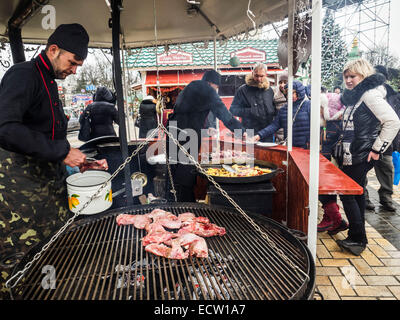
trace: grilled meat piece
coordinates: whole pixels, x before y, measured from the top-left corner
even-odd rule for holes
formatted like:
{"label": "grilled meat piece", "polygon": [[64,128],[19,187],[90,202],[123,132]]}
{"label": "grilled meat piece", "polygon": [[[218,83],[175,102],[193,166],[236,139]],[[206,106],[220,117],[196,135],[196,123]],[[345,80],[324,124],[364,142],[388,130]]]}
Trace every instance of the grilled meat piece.
{"label": "grilled meat piece", "polygon": [[135,215],[125,214],[121,214],[116,217],[116,221],[118,225],[126,225],[133,224],[135,228],[140,229],[144,229],[147,225],[151,223],[151,219],[146,215]]}
{"label": "grilled meat piece", "polygon": [[184,247],[189,249],[189,253],[192,257],[192,255],[196,256],[200,258],[207,258],[208,256],[208,247],[206,242],[205,239],[192,233],[184,233],[177,239],[175,240],[179,241],[180,245]]}
{"label": "grilled meat piece", "polygon": [[188,251],[184,252],[178,241],[174,240],[172,240],[172,248],[164,245],[165,244],[160,244],[152,243],[148,245],[145,247],[145,251],[150,252],[158,256],[159,256],[171,259],[185,259],[187,258],[189,253]]}
{"label": "grilled meat piece", "polygon": [[[135,228],[147,230],[147,235],[142,238],[142,243],[146,251],[162,257],[173,259],[184,259],[189,256],[195,256],[201,258],[208,258],[208,249],[206,241],[201,237],[222,236],[226,233],[225,229],[209,222],[209,219],[205,217],[196,217],[193,213],[187,212],[180,214],[176,216],[170,212],[160,209],[154,209],[150,214],[141,215],[119,214],[116,219],[118,225],[134,224]],[[165,228],[174,229],[180,229],[177,233],[167,231]]]}
{"label": "grilled meat piece", "polygon": [[200,223],[209,223],[209,219],[205,217],[196,217],[193,213],[187,212],[178,215],[178,219],[182,222],[191,222],[196,221]]}
{"label": "grilled meat piece", "polygon": [[153,211],[148,214],[148,216],[154,220],[156,220],[160,218],[164,218],[170,215],[171,215],[175,216],[170,212],[168,212],[164,210],[160,209],[154,209]]}
{"label": "grilled meat piece", "polygon": [[226,234],[226,232],[225,228],[217,226],[217,225],[210,223],[200,223],[196,221],[192,222],[185,222],[183,226],[178,232],[178,234],[183,234],[189,232],[189,233],[193,233],[199,236],[205,237],[218,236],[222,236]]}
{"label": "grilled meat piece", "polygon": [[[169,219],[168,217],[166,218],[157,219],[155,223],[161,224],[164,227],[171,229],[177,229],[181,228],[182,224],[182,222],[178,220]],[[176,217],[175,215],[174,217]]]}
{"label": "grilled meat piece", "polygon": [[146,236],[142,238],[142,245],[145,246],[149,245],[150,243],[154,243],[158,244],[163,243],[167,243],[174,238],[178,237],[178,235],[177,234],[165,231],[166,232],[160,232],[150,233],[146,235]]}

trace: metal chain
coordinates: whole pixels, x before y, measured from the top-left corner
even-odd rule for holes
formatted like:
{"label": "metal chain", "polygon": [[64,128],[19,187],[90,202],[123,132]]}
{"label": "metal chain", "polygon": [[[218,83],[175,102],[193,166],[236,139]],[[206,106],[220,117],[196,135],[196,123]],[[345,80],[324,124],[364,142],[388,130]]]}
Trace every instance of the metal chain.
{"label": "metal chain", "polygon": [[[108,182],[112,181],[139,152],[148,142],[155,134],[158,130],[154,130],[143,142],[139,144],[138,148],[135,149],[130,156],[125,159],[125,160],[117,169],[106,182],[103,183],[100,187],[80,209],[61,227],[41,249],[42,250],[34,255],[33,259],[26,264],[23,269],[19,271],[9,279],[6,283],[6,288],[14,288],[22,278],[26,271],[28,271],[34,262],[40,259],[41,255],[48,249],[69,226],[73,223],[75,219],[100,193],[106,186]],[[18,275],[19,277],[14,284],[10,285],[13,279],[15,279]]]}
{"label": "metal chain", "polygon": [[[166,150],[166,145],[167,137],[165,143],[165,145],[163,141],[161,141],[163,149],[164,155],[165,153],[167,167],[171,188],[170,192],[173,194],[175,202],[177,202],[177,197],[176,193],[177,193],[175,188],[171,170],[170,166],[169,157]],[[165,130],[166,132],[166,128],[162,125],[162,121],[157,116],[158,126],[159,127],[164,128],[163,131]],[[160,109],[161,115],[163,111],[163,108]]]}
{"label": "metal chain", "polygon": [[[153,2],[154,27],[154,30],[156,46],[156,50],[155,54],[156,60],[156,65],[157,87],[157,93],[158,97],[157,98],[158,102],[156,103],[160,105],[160,115],[164,114],[163,113],[163,106],[162,101],[161,90],[159,80],[159,67],[157,55],[158,55],[158,44],[157,21],[157,17],[155,0]],[[169,159],[166,151],[166,147],[162,140],[161,141],[164,153],[165,154],[168,173],[171,185],[171,193],[173,194],[175,202],[177,202],[177,197],[175,188],[171,171],[170,166]],[[167,131],[163,125],[161,119],[157,115],[157,119],[158,125],[157,129],[161,127],[162,125],[163,130]],[[157,111],[157,106],[156,109]]]}
{"label": "metal chain", "polygon": [[272,248],[276,250],[280,257],[286,262],[296,271],[297,275],[299,275],[299,272],[304,275],[308,283],[310,277],[302,270],[297,266],[286,256],[282,250],[277,247],[275,243],[271,240],[267,234],[261,230],[261,229],[243,210],[227,193],[214,179],[212,176],[208,175],[206,170],[195,160],[193,156],[188,153],[186,149],[182,146],[164,126],[162,123],[159,123],[162,129],[173,141],[192,162],[201,173],[207,177],[207,178],[221,193],[245,218],[262,236],[268,243]]}
{"label": "metal chain", "polygon": [[[19,271],[6,282],[6,288],[14,288],[25,274],[25,272],[29,270],[34,262],[40,259],[42,255],[74,221],[77,216],[82,212],[105,187],[108,183],[108,182],[113,180],[148,142],[156,134],[157,130],[153,130],[151,134],[141,143],[139,145],[133,153],[128,157],[124,161],[111,176],[92,196],[83,206],[82,208],[75,213],[55,235],[43,246],[39,252],[35,254],[31,261],[26,264],[23,269]],[[268,236],[243,210],[214,179],[212,176],[208,175],[206,170],[195,160],[170,132],[166,129],[164,125],[159,121],[157,129],[161,128],[165,133],[192,162],[200,172],[207,177],[207,178],[236,209],[240,213],[241,213],[248,222],[255,228],[274,250],[278,253],[280,257],[292,267],[299,276],[300,272],[305,278],[308,283],[309,279],[309,276],[289,259],[282,250],[277,247],[276,245]],[[172,176],[169,166],[168,169],[173,188],[174,188]],[[16,278],[18,277],[14,284],[11,284],[12,280]],[[173,189],[175,191],[174,195],[176,200],[176,191]]]}

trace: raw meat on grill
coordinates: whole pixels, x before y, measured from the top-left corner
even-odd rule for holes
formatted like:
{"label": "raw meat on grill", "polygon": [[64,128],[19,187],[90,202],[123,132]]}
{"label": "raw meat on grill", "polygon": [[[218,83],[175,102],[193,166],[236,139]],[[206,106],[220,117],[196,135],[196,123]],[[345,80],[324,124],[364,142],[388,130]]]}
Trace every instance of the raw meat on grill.
{"label": "raw meat on grill", "polygon": [[168,218],[163,218],[157,219],[155,223],[161,224],[162,226],[167,228],[170,229],[177,229],[181,228],[182,224],[182,222],[178,220],[174,220],[170,219],[167,217]]}
{"label": "raw meat on grill", "polygon": [[182,222],[191,222],[195,221],[201,223],[209,223],[209,219],[205,217],[196,217],[193,213],[187,212],[188,213],[183,213],[178,215],[178,219]]}
{"label": "raw meat on grill", "polygon": [[[208,249],[206,241],[203,237],[219,236],[223,236],[226,232],[225,228],[212,224],[207,217],[196,217],[193,213],[189,212],[182,213],[177,216],[170,212],[160,209],[155,209],[148,214],[142,215],[136,215],[122,214],[118,216],[116,220],[118,225],[134,224],[136,228],[147,230],[147,235],[142,238],[142,244],[145,248],[145,251],[150,252],[156,255],[171,259],[185,259],[189,256],[195,256],[199,258],[208,258]],[[180,229],[176,232],[168,231],[164,228],[171,229]]]}
{"label": "raw meat on grill", "polygon": [[160,218],[164,218],[169,216],[172,215],[175,217],[177,217],[171,213],[161,209],[154,209],[153,211],[148,214],[148,216],[154,220],[156,220]]}
{"label": "raw meat on grill", "polygon": [[162,233],[167,232],[164,228],[160,223],[151,223],[147,225],[146,225],[145,229],[149,234],[154,233]]}
{"label": "raw meat on grill", "polygon": [[192,213],[190,212],[186,212],[178,215],[178,219],[182,222],[184,222],[195,219],[196,216]]}
{"label": "raw meat on grill", "polygon": [[179,236],[177,234],[165,231],[166,232],[156,232],[147,234],[146,236],[142,238],[142,245],[145,246],[146,246],[151,243],[155,243],[158,244],[167,242]]}
{"label": "raw meat on grill", "polygon": [[217,225],[210,223],[200,223],[196,221],[192,222],[188,222],[184,223],[183,227],[178,231],[179,235],[187,232],[196,234],[196,235],[205,237],[218,236],[222,236],[226,234],[226,232],[225,228],[217,226]]}
{"label": "raw meat on grill", "polygon": [[201,217],[196,217],[195,220],[196,222],[203,223],[207,224],[210,223],[209,219],[205,217],[203,217],[199,216]]}
{"label": "raw meat on grill", "polygon": [[191,256],[194,255],[198,257],[205,258],[209,257],[208,256],[208,248],[205,239],[192,233],[183,233],[180,237],[176,239],[180,244],[182,246],[189,249],[189,253]]}
{"label": "raw meat on grill", "polygon": [[184,252],[178,241],[172,240],[172,248],[164,245],[165,244],[160,244],[152,243],[148,245],[145,247],[145,251],[150,252],[158,256],[160,256],[171,259],[185,259],[187,258],[189,253],[188,251]]}

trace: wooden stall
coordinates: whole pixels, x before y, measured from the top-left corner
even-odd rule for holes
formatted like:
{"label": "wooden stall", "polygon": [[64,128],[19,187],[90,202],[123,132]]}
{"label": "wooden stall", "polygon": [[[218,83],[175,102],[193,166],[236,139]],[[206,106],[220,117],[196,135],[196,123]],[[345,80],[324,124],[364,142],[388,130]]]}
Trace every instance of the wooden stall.
{"label": "wooden stall", "polygon": [[[273,178],[272,182],[276,192],[273,197],[273,206],[272,219],[280,223],[286,224],[289,228],[299,230],[306,234],[308,233],[309,201],[309,167],[310,151],[299,148],[294,148],[288,154],[285,146],[265,147],[254,145],[254,153],[255,159],[267,161],[276,165],[284,171]],[[357,195],[363,193],[363,188],[320,154],[319,183],[319,195],[341,195],[352,194]],[[197,196],[201,199],[204,195],[209,182],[199,177],[197,188]],[[246,151],[246,146],[244,143],[241,150]],[[226,139],[225,142],[232,144],[232,140]],[[221,141],[221,148],[224,148],[224,141]]]}

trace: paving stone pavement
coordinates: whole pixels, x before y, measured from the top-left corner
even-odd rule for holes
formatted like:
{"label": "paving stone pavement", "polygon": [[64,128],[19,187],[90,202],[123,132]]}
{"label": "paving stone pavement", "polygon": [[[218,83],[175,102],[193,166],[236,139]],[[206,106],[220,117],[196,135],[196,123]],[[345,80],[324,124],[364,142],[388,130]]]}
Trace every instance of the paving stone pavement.
{"label": "paving stone pavement", "polygon": [[400,251],[400,185],[396,186],[393,186],[393,196],[392,194],[393,203],[396,208],[396,212],[391,212],[383,210],[379,202],[379,196],[377,191],[381,187],[375,175],[374,168],[369,172],[368,177],[369,182],[368,185],[368,189],[370,197],[371,202],[375,205],[375,210],[366,210],[365,217],[366,215],[366,221],[380,233],[386,239],[394,246]]}
{"label": "paving stone pavement", "polygon": [[[377,192],[380,183],[376,179],[374,169],[368,173],[369,184],[368,186],[370,199],[376,206],[375,211],[366,211],[366,227],[368,242],[367,247],[360,256],[355,256],[343,250],[336,244],[336,240],[347,238],[347,231],[341,232],[334,236],[329,236],[326,232],[318,234],[316,268],[316,291],[320,293],[324,300],[400,300],[400,186],[394,186],[393,199],[397,208],[396,212],[383,211],[379,204],[379,197]],[[339,201],[340,210],[344,218],[345,216],[341,202]],[[320,204],[319,219],[322,219],[323,211]],[[315,294],[315,300],[320,299],[320,295]]]}

